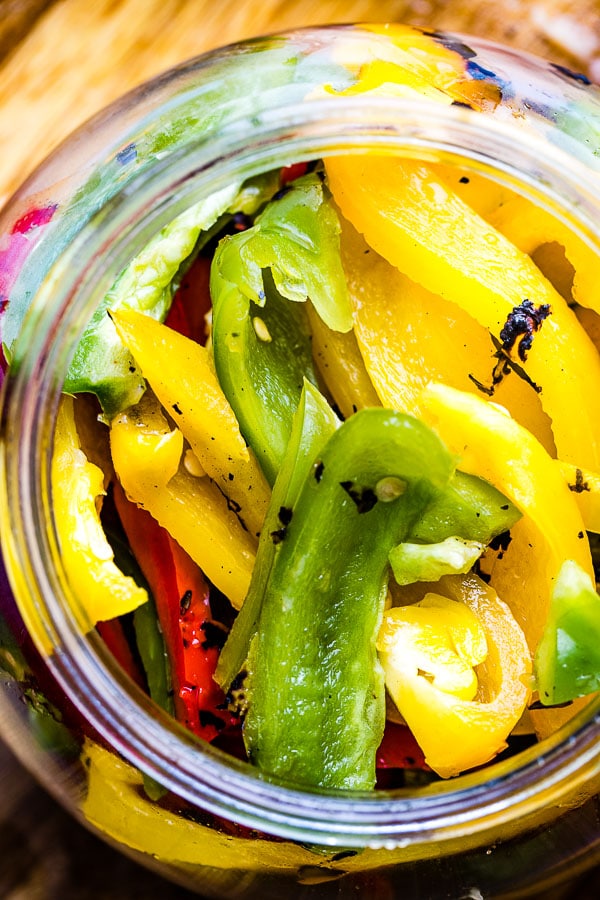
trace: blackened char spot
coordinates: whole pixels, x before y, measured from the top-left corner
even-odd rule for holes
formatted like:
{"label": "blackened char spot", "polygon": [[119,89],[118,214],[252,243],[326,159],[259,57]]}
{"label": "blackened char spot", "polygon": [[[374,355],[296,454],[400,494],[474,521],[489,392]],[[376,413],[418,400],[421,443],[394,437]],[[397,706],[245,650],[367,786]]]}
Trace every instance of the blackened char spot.
{"label": "blackened char spot", "polygon": [[188,612],[191,606],[192,598],[192,593],[191,589],[187,589],[184,593],[180,600],[180,615],[183,616]]}
{"label": "blackened char spot", "polygon": [[220,731],[225,728],[225,722],[221,718],[210,711],[206,710],[199,710],[199,718],[200,724],[203,728],[212,725],[216,730]]}
{"label": "blackened char spot", "polygon": [[340,482],[340,486],[346,491],[355,504],[359,514],[363,514],[368,512],[374,507],[377,502],[377,497],[374,490],[369,487],[357,486],[351,481]]}
{"label": "blackened char spot", "polygon": [[276,545],[282,542],[286,535],[287,531],[286,526],[275,530],[269,533],[272,540],[272,542]]}
{"label": "blackened char spot", "polygon": [[279,510],[278,515],[279,520],[283,526],[289,525],[292,519],[293,515],[293,511],[290,507],[281,506]]}
{"label": "blackened char spot", "polygon": [[331,862],[337,862],[350,857],[356,856],[358,852],[357,850],[344,850],[337,853],[331,857]]}

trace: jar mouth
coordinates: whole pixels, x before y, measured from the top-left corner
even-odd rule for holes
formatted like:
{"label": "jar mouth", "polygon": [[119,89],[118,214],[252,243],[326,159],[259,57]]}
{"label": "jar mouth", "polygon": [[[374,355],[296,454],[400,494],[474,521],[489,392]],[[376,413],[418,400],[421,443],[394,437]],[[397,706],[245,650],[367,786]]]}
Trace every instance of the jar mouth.
{"label": "jar mouth", "polygon": [[33,637],[59,683],[98,732],[127,759],[176,794],[214,813],[286,838],[353,847],[397,846],[451,838],[493,827],[495,823],[532,814],[596,776],[600,759],[600,708],[597,703],[558,734],[512,760],[413,792],[361,794],[299,790],[282,784],[208,746],[201,745],[166,716],[111,663],[96,640],[80,631],[60,562],[49,506],[50,462],[55,414],[64,376],[77,341],[90,314],[123,267],[153,233],[202,196],[226,186],[239,171],[247,178],[278,165],[339,153],[372,151],[458,160],[517,189],[553,212],[599,252],[600,186],[590,182],[589,170],[565,151],[526,132],[517,134],[511,121],[490,121],[461,106],[439,107],[404,99],[340,97],[314,100],[262,113],[249,141],[246,121],[231,121],[219,134],[174,154],[125,186],[97,211],[66,249],[30,310],[15,349],[18,364],[7,381],[2,424],[16,450],[5,455],[3,502],[11,517],[4,548],[17,595],[28,596],[35,615],[28,623]]}

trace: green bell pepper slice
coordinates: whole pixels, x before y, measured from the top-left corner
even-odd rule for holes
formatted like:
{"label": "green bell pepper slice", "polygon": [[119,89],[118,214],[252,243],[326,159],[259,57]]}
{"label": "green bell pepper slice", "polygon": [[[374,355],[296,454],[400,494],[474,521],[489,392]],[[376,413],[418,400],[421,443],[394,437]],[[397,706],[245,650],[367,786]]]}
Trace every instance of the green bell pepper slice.
{"label": "green bell pepper slice", "polygon": [[552,590],[550,611],[543,635],[535,654],[534,669],[540,702],[544,705],[561,704],[600,690],[600,598],[588,574],[574,560],[566,560],[561,567]]}
{"label": "green bell pepper slice", "polygon": [[509,531],[521,515],[517,507],[492,485],[480,478],[457,470],[448,485],[437,494],[412,529],[408,539],[391,550],[389,558],[397,584],[404,585],[420,581],[435,582],[445,574],[467,573],[492,539]]}
{"label": "green bell pepper slice", "polygon": [[68,393],[91,392],[98,397],[107,421],[126,408],[138,402],[145,389],[145,382],[131,355],[120,339],[107,313],[108,309],[135,309],[163,322],[183,276],[203,245],[221,229],[234,212],[253,214],[272,196],[278,185],[278,172],[268,172],[241,185],[234,183],[191,206],[157,233],[126,267],[96,309],[82,335],[65,379],[64,390]]}
{"label": "green bell pepper slice", "polygon": [[317,172],[300,177],[283,188],[258,216],[252,228],[222,240],[215,254],[211,275],[211,295],[218,297],[222,289],[221,280],[230,284],[259,306],[263,306],[265,301],[264,270],[270,270],[274,284],[280,295],[292,301],[303,302],[310,298],[315,309],[326,324],[335,331],[348,332],[352,327],[352,315],[346,282],[340,254],[340,223],[328,191]]}
{"label": "green bell pepper slice", "polygon": [[476,476],[457,470],[448,485],[438,493],[430,505],[411,531],[410,540],[422,543],[439,543],[450,537],[459,537],[464,540],[475,541],[487,544],[495,537],[510,529],[521,517],[521,512],[506,496],[491,484]]}
{"label": "green bell pepper slice", "polygon": [[347,420],[327,441],[304,483],[290,513],[265,587],[258,629],[252,643],[246,692],[248,703],[243,733],[250,760],[264,771],[300,785],[339,789],[371,790],[374,784],[376,751],[382,736],[385,718],[384,680],[375,644],[382,617],[387,587],[389,550],[405,538],[434,495],[447,484],[454,470],[454,460],[432,430],[413,417],[383,409],[366,409]]}
{"label": "green bell pepper slice", "polygon": [[291,434],[285,457],[274,485],[271,499],[260,538],[249,590],[243,605],[235,620],[227,640],[221,651],[215,674],[216,681],[227,692],[235,678],[241,672],[248,656],[251,641],[257,630],[263,598],[275,559],[279,552],[285,535],[287,517],[295,504],[302,485],[309,475],[325,443],[340,424],[334,412],[316,388],[311,383],[305,381],[297,411],[294,416]]}
{"label": "green bell pepper slice", "polygon": [[242,433],[254,452],[269,483],[273,485],[283,459],[292,428],[292,421],[300,399],[304,377],[316,385],[316,379],[312,358],[310,334],[305,306],[291,302],[279,295],[269,275],[265,274],[265,303],[261,310],[231,284],[217,278],[220,291],[213,291],[213,320],[212,337],[215,366],[220,384],[236,415]]}

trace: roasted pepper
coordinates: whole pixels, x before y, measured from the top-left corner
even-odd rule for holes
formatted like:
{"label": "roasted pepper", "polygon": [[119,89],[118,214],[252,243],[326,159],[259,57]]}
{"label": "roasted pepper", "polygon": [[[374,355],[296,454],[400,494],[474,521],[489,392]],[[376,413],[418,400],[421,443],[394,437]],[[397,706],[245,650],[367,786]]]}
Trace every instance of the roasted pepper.
{"label": "roasted pepper", "polygon": [[247,592],[255,556],[255,540],[242,525],[220,490],[205,476],[192,475],[180,460],[182,443],[180,434],[169,426],[156,399],[147,392],[138,405],[115,417],[111,423],[110,442],[115,471],[128,497],[147,510],[189,554],[213,583],[239,608]]}
{"label": "roasted pepper", "polygon": [[251,535],[257,537],[263,523],[270,495],[269,487],[252,451],[248,449],[233,411],[215,375],[207,349],[147,316],[134,311],[117,311],[112,314],[119,336],[132,354],[155,394],[190,444],[203,469],[215,482],[230,502]]}
{"label": "roasted pepper", "polygon": [[124,492],[118,481],[113,481],[111,486],[113,502],[117,513],[117,523],[113,519],[109,540],[115,552],[115,557],[120,568],[148,592],[148,602],[137,608],[133,616],[133,628],[135,635],[135,644],[143,667],[149,694],[155,703],[172,714],[174,712],[171,668],[162,630],[159,623],[155,600],[138,559],[137,546],[140,542],[129,538],[128,529],[130,524],[127,518],[135,510],[142,517],[141,521],[151,517],[126,499]]}
{"label": "roasted pepper", "polygon": [[109,420],[119,410],[138,402],[144,390],[143,376],[133,364],[128,348],[121,343],[111,321],[106,314],[107,309],[135,308],[159,319],[165,318],[179,280],[178,274],[185,261],[193,252],[201,232],[211,226],[234,201],[240,186],[234,184],[191,207],[153,237],[139,255],[131,261],[95,312],[80,341],[65,382],[65,390],[74,392],[91,391],[97,395]]}
{"label": "roasted pepper", "polygon": [[110,309],[134,309],[160,320],[164,320],[181,279],[201,247],[219,227],[222,219],[233,212],[253,213],[277,189],[278,173],[270,172],[251,180],[240,187],[239,183],[234,183],[193,205],[151,238],[145,247],[126,267],[96,309],[82,336],[66,377],[64,389],[71,392],[92,392],[98,396],[107,419],[139,400],[144,390],[144,381],[127,348],[119,339],[112,322],[105,312]]}
{"label": "roasted pepper", "polygon": [[[425,419],[453,451],[460,455],[460,465],[467,471],[487,479],[506,494],[522,511],[524,517],[511,528],[511,542],[494,565],[490,582],[508,604],[526,636],[530,649],[534,654],[544,635],[557,630],[552,618],[552,598],[563,566],[568,561],[589,579],[593,578],[589,545],[585,537],[584,525],[572,492],[568,488],[555,461],[549,457],[535,439],[504,412],[480,398],[439,385],[431,385],[424,391],[422,408]],[[581,603],[590,608],[588,602],[570,591],[574,611]],[[600,643],[600,602],[594,631]],[[600,671],[589,671],[590,680],[600,675]]]}
{"label": "roasted pepper", "polygon": [[88,461],[81,448],[75,423],[73,398],[65,395],[61,401],[57,419],[51,472],[54,519],[65,577],[78,603],[74,608],[86,630],[99,621],[108,620],[132,611],[147,600],[147,593],[115,565],[113,553],[101,524],[96,503],[104,494],[104,474],[99,468]]}
{"label": "roasted pepper", "polygon": [[[453,302],[424,288],[381,257],[349,223],[343,223],[341,239],[342,260],[348,281],[348,288],[354,314],[356,337],[368,371],[382,405],[418,415],[421,390],[432,380],[477,394],[485,390],[541,441],[550,453],[556,452],[550,420],[543,410],[537,393],[522,379],[513,373],[503,374],[503,361],[495,358],[496,350],[488,332],[473,316]],[[501,377],[493,378],[498,365]]]}
{"label": "roasted pepper", "polygon": [[250,649],[250,644],[258,626],[263,597],[275,559],[281,550],[281,544],[301,487],[314,467],[323,446],[338,426],[339,422],[332,409],[314,386],[305,381],[298,407],[293,420],[290,438],[273,490],[272,497],[258,549],[247,598],[233,625],[227,641],[221,652],[216,673],[217,682],[227,690],[244,665]]}
{"label": "roasted pepper", "polygon": [[565,257],[573,268],[573,281],[572,288],[573,298],[579,303],[600,313],[600,295],[597,284],[597,252],[558,217],[544,209],[535,205],[520,195],[514,195],[507,199],[486,217],[492,226],[504,235],[523,252],[531,255],[543,245],[547,243],[557,243],[564,249]]}
{"label": "roasted pepper", "polygon": [[[213,679],[218,653],[217,645],[212,640],[211,627],[219,630],[212,622],[208,585],[199,568],[146,511],[127,501],[122,494],[117,494],[117,508],[131,546],[150,588],[156,607],[170,662],[175,717],[192,731],[209,742],[225,727],[228,716],[219,709],[224,703],[224,695]],[[159,659],[157,665],[165,664]]]}
{"label": "roasted pepper", "polygon": [[474,575],[445,577],[440,584],[440,594],[429,594],[421,601],[410,606],[393,608],[386,613],[377,644],[388,690],[425,754],[426,763],[444,778],[487,762],[503,749],[508,735],[523,713],[530,694],[531,659],[524,636],[509,610],[492,589]]}
{"label": "roasted pepper", "polygon": [[251,761],[264,770],[297,783],[333,788],[372,789],[375,777],[375,757],[384,727],[385,707],[382,673],[377,663],[375,645],[386,595],[389,549],[404,539],[435,491],[446,485],[453,471],[453,459],[432,432],[415,418],[386,410],[367,409],[350,418],[329,438],[287,518],[286,528],[268,578],[261,609],[259,627],[251,646],[247,687],[248,709],[243,732]]}
{"label": "roasted pepper", "polygon": [[600,599],[591,578],[573,560],[566,560],[560,569],[553,588],[549,616],[542,639],[536,651],[535,660],[536,680],[541,702],[547,705],[560,704],[594,692],[600,689]]}
{"label": "roasted pepper", "polygon": [[281,296],[293,301],[303,302],[310,298],[319,315],[332,328],[345,332],[352,328],[352,319],[339,252],[339,220],[326,188],[317,173],[310,173],[285,186],[256,219],[252,227],[232,237],[223,238],[215,256],[211,272],[211,293],[218,298],[223,291],[237,290],[260,307],[264,305],[265,297],[263,270],[270,270],[274,285]]}
{"label": "roasted pepper", "polygon": [[[311,343],[305,304],[292,303],[279,295],[268,272],[264,276],[264,304],[261,308],[247,298],[235,285],[224,280],[229,264],[217,251],[214,264],[220,267],[223,277],[213,277],[213,307],[212,342],[216,372],[219,382],[235,413],[242,433],[254,452],[270,484],[275,481],[290,435],[293,416],[299,402],[304,378],[316,383],[312,360]],[[234,236],[228,244],[227,261],[239,263]]]}
{"label": "roasted pepper", "polygon": [[380,401],[366,368],[353,330],[345,333],[330,329],[309,303],[308,314],[311,331],[313,357],[320,377],[333,401],[346,419],[359,409],[381,405]]}
{"label": "roasted pepper", "polygon": [[558,460],[557,465],[576,501],[583,519],[586,531],[600,534],[600,477],[596,474],[585,471],[571,464]]}
{"label": "roasted pepper", "polygon": [[[505,351],[506,355],[539,390],[543,408],[550,417],[559,458],[600,473],[600,440],[596,429],[600,416],[600,357],[566,302],[540,273],[533,261],[478,215],[421,161],[367,155],[336,157],[325,161],[332,194],[344,214],[377,252],[424,288],[458,305],[481,323]],[[522,324],[527,325],[526,343],[507,341],[509,331]],[[578,415],[572,416],[572,398],[577,397]],[[522,311],[519,322],[514,319]]]}

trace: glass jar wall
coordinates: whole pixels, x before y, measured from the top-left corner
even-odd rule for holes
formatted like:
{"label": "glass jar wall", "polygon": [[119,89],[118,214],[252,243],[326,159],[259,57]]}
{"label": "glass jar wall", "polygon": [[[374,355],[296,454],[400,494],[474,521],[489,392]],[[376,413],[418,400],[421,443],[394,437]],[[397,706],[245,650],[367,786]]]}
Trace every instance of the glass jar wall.
{"label": "glass jar wall", "polygon": [[337,155],[395,155],[450,167],[522,195],[554,216],[594,253],[600,190],[597,181],[598,93],[580,76],[480,41],[398,27],[315,29],[251,42],[190,62],[120,101],[62,147],[18,193],[4,214],[0,249],[1,337],[10,364],[4,377],[2,417],[2,545],[8,578],[2,581],[0,628],[3,737],[42,783],[89,826],[139,860],[208,896],[280,897],[283,890],[295,896],[501,896],[545,886],[598,861],[598,718],[593,702],[576,715],[557,713],[566,723],[539,744],[470,774],[420,787],[357,793],[298,790],[196,739],[149,700],[115,662],[96,631],[81,627],[81,605],[68,578],[58,541],[50,488],[54,429],[60,393],[79,338],[90,317],[126,265],[158,231],[194,203],[275,168]]}

